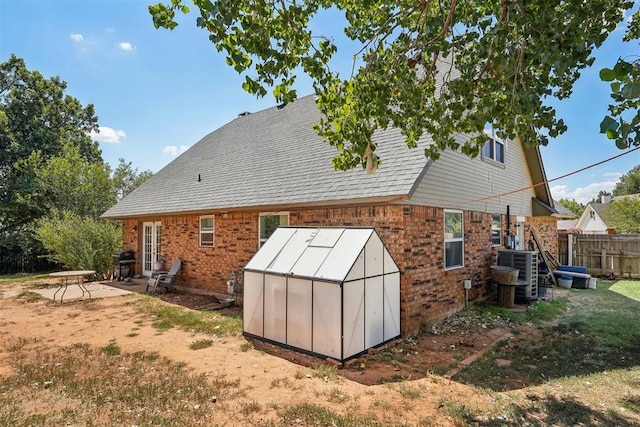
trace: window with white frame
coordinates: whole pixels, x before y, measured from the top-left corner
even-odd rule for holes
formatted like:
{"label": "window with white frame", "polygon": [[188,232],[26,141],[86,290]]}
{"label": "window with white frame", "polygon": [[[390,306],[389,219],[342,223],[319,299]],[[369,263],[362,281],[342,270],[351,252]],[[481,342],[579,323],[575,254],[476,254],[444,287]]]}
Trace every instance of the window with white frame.
{"label": "window with white frame", "polygon": [[487,159],[501,164],[505,164],[505,154],[504,143],[497,140],[491,138],[485,144],[483,148],[483,159]]}
{"label": "window with white frame", "polygon": [[483,160],[487,160],[495,162],[504,165],[505,163],[505,143],[496,136],[493,128],[485,129],[485,133],[489,136],[489,140],[484,144],[482,152],[482,156]]}
{"label": "window with white frame", "polygon": [[288,212],[280,212],[276,213],[268,213],[260,214],[259,221],[259,246],[261,247],[271,235],[275,230],[278,226],[285,225],[283,226],[289,225],[289,216]]}
{"label": "window with white frame", "polygon": [[214,247],[215,224],[215,220],[214,216],[201,216],[200,219],[199,246],[204,247]]}
{"label": "window with white frame", "polygon": [[445,254],[445,269],[450,269],[464,266],[464,254],[463,231],[463,215],[462,211],[445,210],[444,215],[444,232]]}
{"label": "window with white frame", "polygon": [[492,242],[492,246],[498,246],[502,245],[502,241],[501,218],[501,214],[492,214],[491,236]]}

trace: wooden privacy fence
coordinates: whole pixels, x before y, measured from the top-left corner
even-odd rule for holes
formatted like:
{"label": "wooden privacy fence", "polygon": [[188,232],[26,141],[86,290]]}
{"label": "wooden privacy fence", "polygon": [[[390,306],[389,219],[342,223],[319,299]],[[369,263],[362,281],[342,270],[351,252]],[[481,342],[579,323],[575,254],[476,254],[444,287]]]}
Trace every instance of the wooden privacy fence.
{"label": "wooden privacy fence", "polygon": [[570,234],[562,233],[558,235],[559,261],[563,264],[586,267],[590,274],[600,276],[629,277],[640,278],[640,234],[613,234],[609,235],[595,234]]}

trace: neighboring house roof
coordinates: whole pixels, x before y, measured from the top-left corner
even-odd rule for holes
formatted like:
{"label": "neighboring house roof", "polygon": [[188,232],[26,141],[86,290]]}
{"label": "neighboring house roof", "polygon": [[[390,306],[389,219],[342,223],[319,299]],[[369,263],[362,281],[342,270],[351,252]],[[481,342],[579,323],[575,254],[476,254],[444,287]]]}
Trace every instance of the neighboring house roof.
{"label": "neighboring house roof", "polygon": [[590,206],[600,217],[603,221],[604,222],[605,213],[609,206],[609,203],[591,203],[587,206]]}
{"label": "neighboring house roof", "polygon": [[557,223],[557,230],[568,231],[574,231],[578,222],[578,219],[572,219],[570,220],[558,220]]}
{"label": "neighboring house roof", "polygon": [[[343,172],[335,172],[330,159],[338,152],[314,132],[312,125],[319,122],[321,115],[315,104],[315,95],[300,98],[287,105],[269,108],[255,113],[242,115],[209,134],[103,214],[104,218],[119,218],[149,216],[160,214],[191,213],[257,208],[263,211],[274,211],[282,208],[352,204],[367,202],[394,202],[410,200],[432,161],[424,157],[423,149],[433,141],[427,134],[423,136],[416,150],[406,148],[405,139],[397,128],[376,131],[373,141],[383,162],[382,167],[374,174],[368,174],[360,168]],[[529,169],[533,182],[544,182],[546,179],[538,147],[525,149]],[[535,186],[535,196],[548,205],[552,204],[548,185]]]}
{"label": "neighboring house roof", "polygon": [[586,233],[605,233],[608,229],[605,219],[606,217],[605,213],[609,205],[608,203],[589,203],[586,207],[575,228]]}
{"label": "neighboring house roof", "polygon": [[578,216],[558,202],[559,201],[554,200],[554,206],[557,212],[557,218],[573,219],[577,217]]}

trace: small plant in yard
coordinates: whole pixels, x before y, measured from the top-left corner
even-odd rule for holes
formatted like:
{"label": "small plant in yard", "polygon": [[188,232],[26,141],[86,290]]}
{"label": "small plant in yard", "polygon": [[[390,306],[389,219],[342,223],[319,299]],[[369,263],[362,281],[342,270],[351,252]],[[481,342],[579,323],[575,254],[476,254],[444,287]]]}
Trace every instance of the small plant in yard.
{"label": "small plant in yard", "polygon": [[398,388],[398,392],[400,393],[402,397],[410,399],[418,399],[422,394],[420,388],[404,384],[401,384]]}
{"label": "small plant in yard", "polygon": [[254,346],[252,342],[244,342],[240,347],[240,348],[242,352],[246,352],[254,348]]}
{"label": "small plant in yard", "polygon": [[339,388],[337,387],[333,387],[328,393],[328,395],[327,400],[332,403],[343,403],[349,399],[349,396],[345,393]]}
{"label": "small plant in yard", "polygon": [[105,346],[101,348],[103,354],[107,355],[108,356],[116,356],[121,354],[121,350],[119,346],[115,343],[115,340],[111,340],[108,345]]}
{"label": "small plant in yard", "polygon": [[29,303],[33,303],[42,300],[43,298],[41,295],[35,292],[31,291],[22,291],[18,296],[19,299],[23,299],[25,302]]}
{"label": "small plant in yard", "polygon": [[257,401],[253,400],[254,401],[246,402],[242,402],[239,406],[239,412],[245,416],[247,416],[253,413],[255,413],[260,412],[262,408],[261,406]]}
{"label": "small plant in yard", "polygon": [[286,377],[282,377],[284,378],[277,378],[272,380],[270,386],[271,388],[286,387],[290,387],[292,383],[290,379]]}
{"label": "small plant in yard", "polygon": [[126,335],[126,337],[132,338],[134,337],[139,336],[139,333],[135,332],[131,332]]}
{"label": "small plant in yard", "polygon": [[323,364],[317,364],[311,367],[311,373],[312,377],[325,379],[325,381],[332,379],[338,378],[338,373],[337,368],[329,365]]}
{"label": "small plant in yard", "polygon": [[372,406],[376,408],[380,408],[386,410],[390,410],[392,407],[391,403],[381,399],[377,399],[373,401]]}
{"label": "small plant in yard", "polygon": [[213,340],[209,339],[201,339],[190,344],[189,348],[193,350],[197,350],[207,348],[212,346],[213,344]]}

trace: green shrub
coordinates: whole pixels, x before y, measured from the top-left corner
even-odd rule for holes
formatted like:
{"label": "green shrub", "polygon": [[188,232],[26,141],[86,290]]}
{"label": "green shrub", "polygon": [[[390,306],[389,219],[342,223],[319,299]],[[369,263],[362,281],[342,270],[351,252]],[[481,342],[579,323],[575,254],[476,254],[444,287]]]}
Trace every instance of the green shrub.
{"label": "green shrub", "polygon": [[36,232],[37,237],[50,254],[50,258],[61,263],[66,267],[75,270],[95,270],[98,275],[107,277],[111,269],[112,253],[121,247],[121,225],[117,222],[94,219],[90,217],[83,217],[67,211],[53,211],[49,217],[41,220]]}

